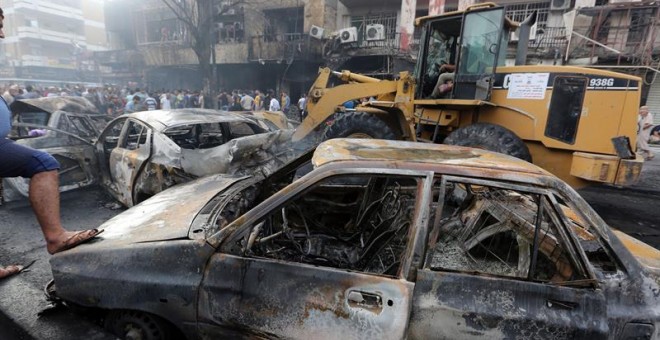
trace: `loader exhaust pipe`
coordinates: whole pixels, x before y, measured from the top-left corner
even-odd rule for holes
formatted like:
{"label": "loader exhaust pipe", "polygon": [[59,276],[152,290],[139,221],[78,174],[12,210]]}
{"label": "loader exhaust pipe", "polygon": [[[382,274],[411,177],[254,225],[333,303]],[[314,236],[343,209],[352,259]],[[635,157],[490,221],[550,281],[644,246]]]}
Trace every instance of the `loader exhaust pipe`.
{"label": "loader exhaust pipe", "polygon": [[517,45],[515,63],[516,66],[522,65],[526,64],[527,53],[531,28],[536,22],[537,18],[537,11],[535,11],[527,17],[524,21],[520,23],[519,29],[519,39]]}

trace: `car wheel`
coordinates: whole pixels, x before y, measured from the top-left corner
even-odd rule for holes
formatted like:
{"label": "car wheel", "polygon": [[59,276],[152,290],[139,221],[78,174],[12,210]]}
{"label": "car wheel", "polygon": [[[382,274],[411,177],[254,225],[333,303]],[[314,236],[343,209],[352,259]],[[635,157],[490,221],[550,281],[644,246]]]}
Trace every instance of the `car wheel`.
{"label": "car wheel", "polygon": [[397,133],[385,121],[371,114],[364,112],[348,112],[340,115],[326,131],[324,140],[335,138],[368,138],[397,140]]}
{"label": "car wheel", "polygon": [[477,123],[457,129],[453,132],[444,140],[444,144],[473,147],[501,153],[506,154],[532,163],[532,157],[526,144],[512,131],[498,125],[486,123]]}
{"label": "car wheel", "polygon": [[105,319],[105,328],[121,339],[128,340],[169,340],[180,339],[179,332],[167,321],[155,315],[143,312],[135,311],[122,310],[120,311],[111,311]]}

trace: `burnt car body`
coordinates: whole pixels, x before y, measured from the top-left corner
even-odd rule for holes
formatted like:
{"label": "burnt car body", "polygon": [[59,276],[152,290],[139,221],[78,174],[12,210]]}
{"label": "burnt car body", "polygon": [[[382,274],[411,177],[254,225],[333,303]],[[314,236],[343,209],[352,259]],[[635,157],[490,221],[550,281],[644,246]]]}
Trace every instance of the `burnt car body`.
{"label": "burnt car body", "polygon": [[[149,339],[176,338],[174,333],[191,339],[233,337],[259,338],[436,339],[657,339],[660,331],[660,252],[623,234],[616,235],[572,188],[537,166],[511,157],[482,150],[451,146],[374,140],[335,139],[322,143],[313,154],[302,155],[269,176],[210,176],[172,188],[139,204],[100,226],[106,231],[97,240],[51,257],[54,285],[53,294],[69,304],[106,312],[105,325],[120,336]],[[314,169],[301,178],[295,173],[311,158]]]}
{"label": "burnt car body", "polygon": [[[60,191],[66,191],[99,183],[122,204],[129,207],[171,186],[210,174],[242,172],[256,166],[266,171],[275,169],[286,161],[287,150],[277,148],[290,138],[291,132],[280,128],[290,128],[284,114],[251,112],[236,113],[199,109],[186,109],[162,111],[146,111],[123,115],[113,120],[107,116],[94,113],[96,109],[87,99],[80,97],[55,97],[16,101],[11,107],[15,115],[13,139],[24,145],[49,152],[60,162]],[[28,196],[29,179],[19,178],[8,178],[3,180],[3,197],[6,201]]]}
{"label": "burnt car body", "polygon": [[95,146],[100,170],[101,184],[121,203],[130,207],[172,186],[200,177],[213,174],[232,174],[258,167],[263,171],[273,171],[285,162],[288,148],[280,149],[290,138],[292,131],[280,129],[265,118],[236,113],[202,109],[145,111],[122,115],[111,122],[101,134]]}
{"label": "burnt car body", "polygon": [[[53,97],[51,98],[23,99],[14,101],[10,106],[13,115],[13,130],[9,137],[18,143],[36,149],[40,149],[50,153],[57,159],[61,166],[60,173],[60,191],[66,191],[90,185],[98,181],[98,169],[92,146],[94,141],[111,118],[100,114],[95,106],[89,101],[82,97]],[[3,182],[3,199],[9,201],[28,196],[29,179],[21,178],[5,178]]]}

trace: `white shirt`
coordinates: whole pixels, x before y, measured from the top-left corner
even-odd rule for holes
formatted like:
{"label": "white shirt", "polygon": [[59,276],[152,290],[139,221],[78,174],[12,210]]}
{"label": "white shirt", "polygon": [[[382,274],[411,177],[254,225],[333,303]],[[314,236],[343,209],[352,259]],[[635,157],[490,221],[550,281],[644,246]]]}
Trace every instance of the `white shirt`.
{"label": "white shirt", "polygon": [[306,98],[302,97],[301,97],[298,102],[298,106],[300,110],[304,110],[305,108]]}
{"label": "white shirt", "polygon": [[280,104],[278,100],[274,98],[272,98],[270,102],[269,111],[278,111],[281,109]]}
{"label": "white shirt", "polygon": [[171,104],[168,98],[164,96],[162,96],[160,100],[161,108],[163,110],[170,110],[171,108]]}

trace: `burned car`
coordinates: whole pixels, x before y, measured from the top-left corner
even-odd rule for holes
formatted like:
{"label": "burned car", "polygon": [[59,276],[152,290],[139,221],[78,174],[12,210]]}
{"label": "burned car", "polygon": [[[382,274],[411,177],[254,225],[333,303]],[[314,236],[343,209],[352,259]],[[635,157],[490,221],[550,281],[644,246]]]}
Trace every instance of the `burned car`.
{"label": "burned car", "polygon": [[[331,139],[267,176],[210,176],[169,189],[118,215],[101,226],[106,231],[96,240],[51,257],[54,284],[48,290],[52,297],[72,306],[100,312],[104,325],[122,338],[159,339],[208,339],[238,337],[313,339],[341,337],[351,339],[515,339],[657,339],[660,333],[660,252],[623,234],[615,234],[573,189],[547,172],[527,162],[487,151],[453,146],[376,140]],[[299,178],[298,170],[311,159],[314,170]]]}
{"label": "burned car", "polygon": [[101,134],[95,146],[100,170],[101,184],[121,203],[130,207],[174,185],[207,175],[222,173],[227,174],[251,171],[257,167],[262,171],[273,171],[285,162],[288,148],[281,149],[290,138],[292,131],[280,129],[268,119],[242,114],[202,109],[180,109],[165,111],[143,111],[124,115],[112,121]]}
{"label": "burned car", "polygon": [[[98,179],[98,169],[92,146],[95,140],[111,118],[99,113],[96,107],[87,99],[80,97],[53,97],[51,98],[23,99],[14,101],[10,107],[14,115],[13,120],[13,130],[9,137],[18,143],[29,147],[46,151],[53,155],[61,165],[60,176],[60,190],[65,191],[85,186],[95,183]],[[2,199],[9,201],[28,196],[29,180],[22,178],[4,178]]]}

